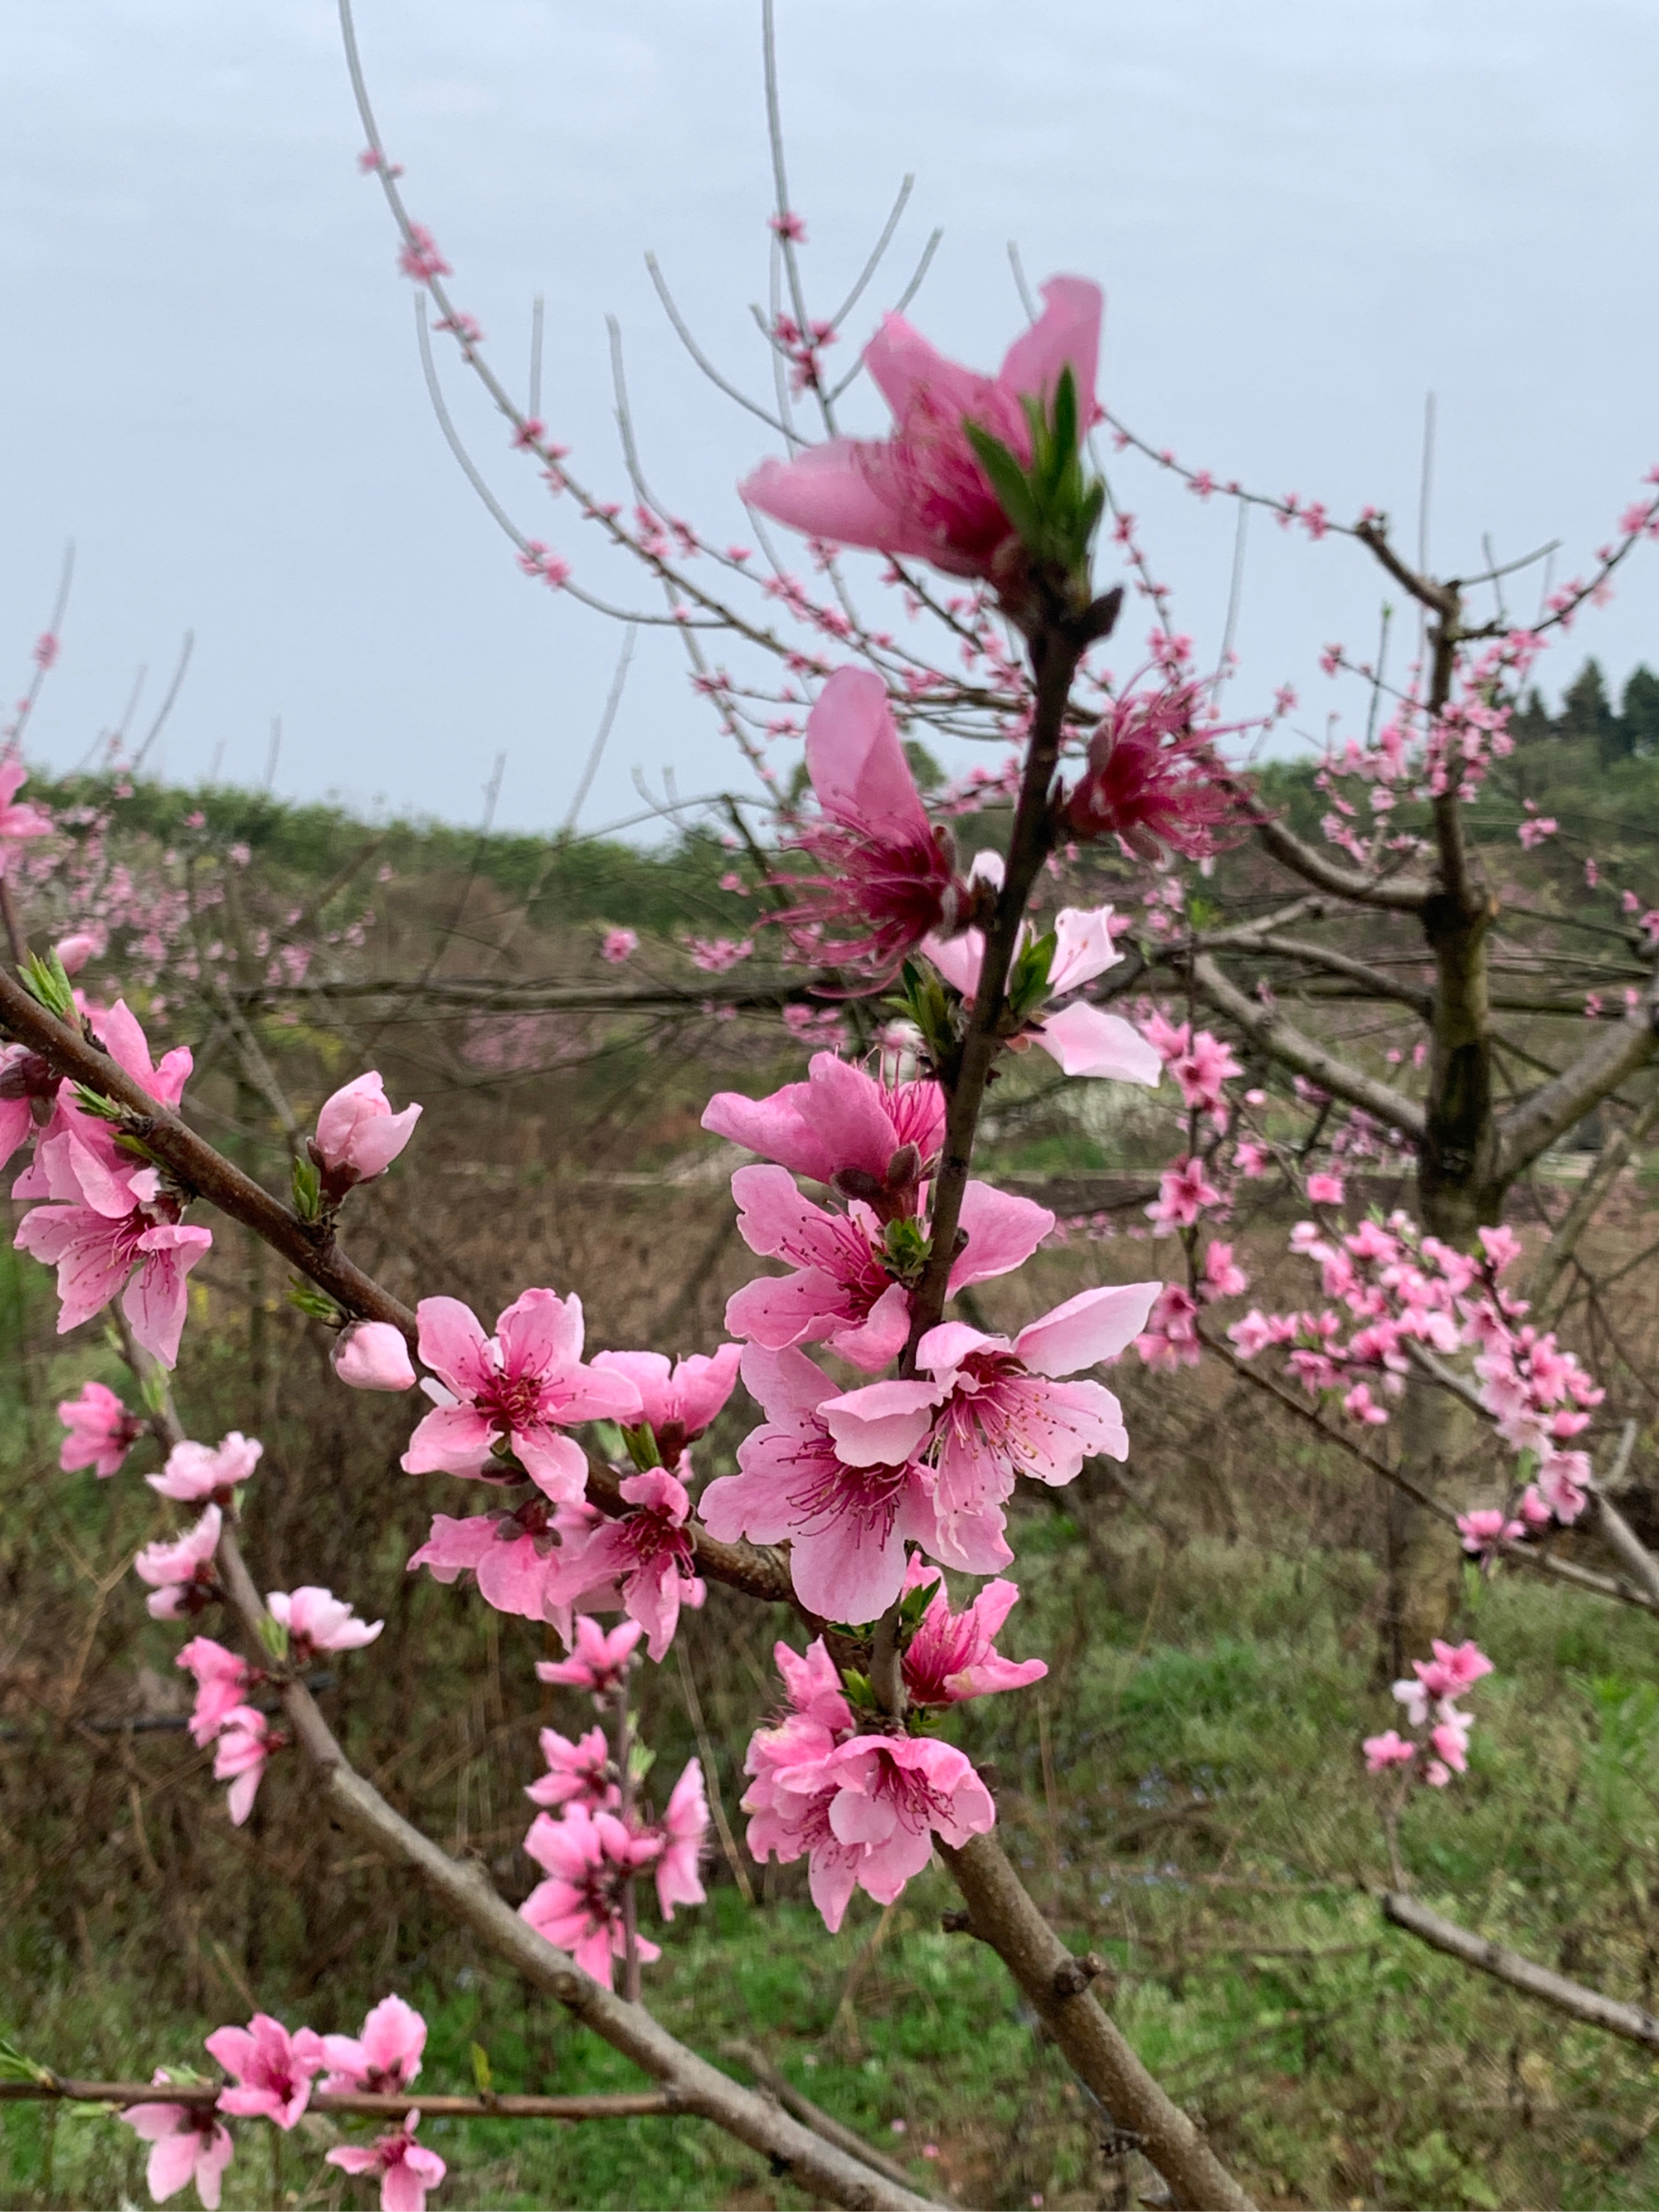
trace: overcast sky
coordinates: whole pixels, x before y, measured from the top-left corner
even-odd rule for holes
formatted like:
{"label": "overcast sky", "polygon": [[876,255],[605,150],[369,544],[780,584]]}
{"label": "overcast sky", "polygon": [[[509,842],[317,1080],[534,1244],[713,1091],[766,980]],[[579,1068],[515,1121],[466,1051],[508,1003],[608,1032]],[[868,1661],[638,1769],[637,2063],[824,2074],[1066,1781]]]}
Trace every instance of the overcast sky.
{"label": "overcast sky", "polygon": [[[1062,268],[1097,276],[1109,296],[1103,392],[1152,442],[1269,491],[1388,508],[1413,538],[1425,392],[1438,401],[1432,551],[1444,568],[1478,568],[1484,531],[1506,558],[1559,534],[1572,574],[1659,458],[1654,94],[1659,34],[1653,0],[1155,0],[778,1],[793,199],[811,225],[805,270],[827,307],[862,259],[903,172],[917,174],[888,295],[935,224],[946,237],[912,317],[951,352],[991,367],[1019,323],[1004,245],[1016,237],[1034,277]],[[611,681],[617,639],[602,621],[528,583],[446,451],[427,403],[385,206],[353,160],[360,144],[332,7],[319,0],[19,0],[0,11],[0,694],[21,684],[70,538],[79,562],[62,659],[33,733],[35,756],[69,767],[120,719],[139,666],[149,669],[133,727],[142,736],[187,629],[196,657],[157,757],[170,778],[262,781],[279,714],[278,792],[474,819],[496,753],[507,757],[498,820],[541,827],[562,818]],[[510,381],[525,386],[532,296],[547,299],[543,412],[594,483],[620,492],[604,316],[621,319],[647,468],[668,502],[720,538],[744,533],[732,483],[774,441],[702,388],[663,324],[641,265],[654,248],[708,351],[758,389],[765,363],[747,308],[764,293],[769,191],[756,0],[359,0],[359,32],[385,135]],[[1328,640],[1370,646],[1381,592],[1363,555],[1255,526],[1245,580],[1239,705],[1295,683],[1311,731],[1335,700],[1316,665]],[[584,827],[637,811],[632,770],[696,791],[731,782],[735,769],[666,638],[644,641]],[[1122,463],[1114,467],[1176,593],[1176,622],[1213,650],[1225,605],[1232,522]],[[1592,649],[1617,676],[1659,654],[1659,553],[1650,553],[1548,665],[1554,690]],[[590,549],[456,376],[455,414],[520,522],[579,561]]]}

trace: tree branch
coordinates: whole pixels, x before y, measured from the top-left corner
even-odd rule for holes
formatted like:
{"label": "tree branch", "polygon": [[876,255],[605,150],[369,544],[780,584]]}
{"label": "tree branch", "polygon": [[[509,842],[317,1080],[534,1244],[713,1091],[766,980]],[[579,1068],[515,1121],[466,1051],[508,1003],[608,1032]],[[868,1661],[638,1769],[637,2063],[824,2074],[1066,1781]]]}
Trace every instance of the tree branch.
{"label": "tree branch", "polygon": [[1498,1118],[1498,1175],[1504,1182],[1511,1181],[1595,1105],[1653,1058],[1659,1042],[1655,1028],[1659,1020],[1659,986],[1650,987],[1640,1018],[1625,1020],[1602,1030],[1573,1063]]}
{"label": "tree branch", "polygon": [[1659,2021],[1640,2008],[1617,2001],[1569,1980],[1506,1948],[1474,1935],[1400,1892],[1387,1892],[1378,1900],[1384,1917],[1438,1950],[1583,2022],[1650,2049],[1659,2049]]}
{"label": "tree branch", "polygon": [[1211,956],[1200,952],[1191,963],[1194,980],[1203,997],[1230,1018],[1268,1055],[1293,1068],[1334,1096],[1358,1107],[1385,1126],[1420,1140],[1426,1127],[1424,1108],[1399,1091],[1351,1066],[1232,985]]}
{"label": "tree branch", "polygon": [[1395,911],[1420,913],[1431,895],[1431,886],[1422,878],[1372,877],[1332,860],[1275,820],[1257,823],[1257,840],[1274,859],[1313,885],[1352,902]]}
{"label": "tree branch", "polygon": [[1401,981],[1351,956],[1313,941],[1285,936],[1271,929],[1238,928],[1224,933],[1224,940],[1200,938],[1194,942],[1212,946],[1223,940],[1229,950],[1287,957],[1363,984],[1370,997],[1407,1005],[1426,1018],[1432,1007],[1433,994],[1426,986],[1417,986]]}

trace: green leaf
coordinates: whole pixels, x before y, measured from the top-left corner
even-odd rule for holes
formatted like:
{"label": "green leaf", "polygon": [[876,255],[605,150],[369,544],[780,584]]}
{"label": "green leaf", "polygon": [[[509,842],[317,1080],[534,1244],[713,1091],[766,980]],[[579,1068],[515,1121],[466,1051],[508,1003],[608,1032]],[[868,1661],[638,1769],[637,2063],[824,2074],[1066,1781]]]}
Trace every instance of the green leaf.
{"label": "green leaf", "polygon": [[493,2088],[493,2077],[489,2057],[487,2050],[478,2043],[473,2041],[468,2047],[473,2076],[477,2093],[482,2096],[490,2095]]}
{"label": "green leaf", "polygon": [[338,1303],[305,1278],[295,1275],[289,1279],[287,1290],[288,1301],[299,1311],[336,1328],[344,1327],[349,1318]]}
{"label": "green leaf", "polygon": [[320,1172],[315,1162],[304,1155],[294,1158],[292,1168],[292,1189],[295,1211],[302,1220],[313,1223],[319,1218],[321,1211],[321,1192]]}
{"label": "green leaf", "polygon": [[20,976],[29,994],[60,1019],[78,1027],[72,985],[54,946],[44,958],[32,952],[27,953],[20,965]]}
{"label": "green leaf", "polygon": [[1021,538],[1030,543],[1040,533],[1041,520],[1025,471],[1012,451],[992,434],[971,422],[964,422],[964,432],[1005,513]]}
{"label": "green leaf", "polygon": [[288,1628],[269,1613],[261,1613],[258,1626],[260,1640],[273,1660],[280,1663],[287,1660],[289,1641]]}
{"label": "green leaf", "polygon": [[647,1423],[633,1426],[623,1425],[621,1431],[622,1440],[629,1458],[635,1468],[642,1471],[660,1468],[662,1463],[654,1433]]}

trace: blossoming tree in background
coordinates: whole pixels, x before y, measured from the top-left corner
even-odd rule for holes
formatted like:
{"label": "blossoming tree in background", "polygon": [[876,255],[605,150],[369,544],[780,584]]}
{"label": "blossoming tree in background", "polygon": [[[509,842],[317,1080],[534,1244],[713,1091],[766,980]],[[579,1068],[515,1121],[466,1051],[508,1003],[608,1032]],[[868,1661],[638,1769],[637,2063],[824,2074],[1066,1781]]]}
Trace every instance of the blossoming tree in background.
{"label": "blossoming tree in background", "polygon": [[[793,1613],[747,1759],[750,1852],[806,1868],[811,1897],[833,1931],[857,1889],[887,1905],[936,1856],[1077,2075],[1187,2205],[1248,2203],[1195,2128],[1150,2077],[998,1845],[995,1792],[949,1735],[957,1704],[1027,1689],[1046,1668],[997,1649],[1016,1600],[1021,1485],[1060,1488],[1133,1442],[1103,1369],[1128,1355],[1158,1374],[1223,1359],[1345,1445],[1403,1499],[1394,1557],[1398,1723],[1366,1741],[1395,1875],[1400,1797],[1464,1772],[1483,1653],[1448,1639],[1456,1563],[1513,1561],[1658,1610],[1659,1571],[1596,1480],[1590,1440],[1604,1389],[1510,1286],[1523,1247],[1501,1219],[1506,1195],[1547,1146],[1654,1055],[1653,918],[1638,886],[1602,884],[1631,926],[1602,967],[1631,995],[1546,1082],[1497,1107],[1504,932],[1470,825],[1540,651],[1659,523],[1654,493],[1531,625],[1469,615],[1468,586],[1412,570],[1375,512],[1346,526],[1299,497],[1265,501],[1285,526],[1353,542],[1425,610],[1425,656],[1397,682],[1330,647],[1378,708],[1369,735],[1331,750],[1322,843],[1292,832],[1243,773],[1230,726],[1099,461],[1099,290],[1085,277],[1053,278],[994,376],[948,362],[899,314],[886,316],[860,359],[893,416],[885,437],[846,436],[823,359],[838,330],[807,312],[800,224],[782,189],[772,220],[780,439],[742,488],[750,511],[803,538],[821,586],[743,546],[720,550],[648,498],[631,446],[632,511],[588,491],[567,452],[499,381],[433,236],[410,216],[369,109],[346,19],[368,152],[401,233],[401,263],[554,495],[662,590],[667,625],[763,794],[739,819],[775,946],[795,963],[791,1028],[828,1018],[844,1040],[771,1095],[715,1094],[703,1127],[752,1155],[732,1176],[740,1237],[768,1267],[730,1300],[726,1342],[674,1363],[666,1348],[593,1349],[569,1289],[527,1284],[489,1326],[435,1282],[411,1309],[349,1256],[353,1194],[386,1173],[420,1174],[420,1113],[363,1071],[291,1133],[291,1188],[273,1194],[192,1124],[191,1048],[153,1049],[114,966],[100,996],[74,978],[109,939],[83,872],[41,873],[32,913],[27,855],[54,828],[5,769],[3,1133],[21,1153],[19,1247],[56,1272],[64,1331],[110,1315],[132,1371],[134,1404],[94,1382],[64,1403],[64,1464],[113,1481],[147,1441],[163,1455],[148,1480],[174,1517],[134,1562],[151,1614],[189,1627],[177,1659],[197,1685],[191,1725],[241,1823],[263,1790],[309,1785],[339,1826],[423,1881],[451,1915],[673,2093],[830,2202],[909,2204],[902,2185],[720,2073],[650,2019],[642,1905],[665,1923],[702,1903],[707,1781],[695,1759],[663,1790],[639,1739],[630,1680],[665,1656],[712,1581]],[[422,1395],[401,1466],[453,1485],[409,1565],[556,1633],[568,1655],[535,1668],[569,1709],[544,1735],[524,1846],[544,1875],[519,1910],[404,1818],[346,1758],[307,1685],[314,1662],[374,1666],[386,1631],[315,1583],[260,1595],[239,1532],[259,1441],[191,1437],[168,1386],[216,1215],[252,1231],[294,1269],[343,1388]],[[974,1174],[990,1103],[1035,1048],[1065,1079],[1168,1101],[1171,1156],[1139,1206],[1169,1277],[1091,1285],[1009,1334],[984,1326],[973,1291],[1018,1272],[1059,1229],[1054,1211]],[[412,2101],[425,2024],[391,1993],[350,2039],[255,2016],[207,2039],[227,2086],[158,2081],[128,2102],[158,2200],[186,2185],[215,2204],[239,2118],[290,2130],[308,2108],[396,2114],[390,2131],[327,2154],[409,2209],[444,2179]],[[1306,1307],[1220,1319],[1251,1287],[1229,1224],[1265,1185],[1297,1194]],[[1388,1062],[1290,1019],[1279,1002],[1310,975],[1421,1021],[1424,1049],[1389,1043]],[[927,806],[903,744],[928,727],[990,738],[1000,763]],[[696,1447],[741,1385],[757,1411],[732,1473],[704,1480]],[[1415,1176],[1416,1207],[1364,1212],[1349,1194],[1379,1158]],[[863,616],[842,547],[882,555],[894,628]],[[542,586],[585,594],[577,562],[526,535],[520,565]],[[1561,1556],[1554,1532],[1589,1517],[1616,1556],[1610,1573]],[[1502,1454],[1471,1474],[1449,1464],[1447,1407]],[[693,963],[719,976],[754,957],[754,938],[693,942]],[[800,737],[811,798],[785,799],[770,751]],[[1126,605],[1152,618],[1137,663],[1119,645]],[[639,937],[617,925],[600,956],[623,970]],[[1418,933],[1389,965],[1376,928]],[[1253,495],[1187,471],[1200,497]]]}

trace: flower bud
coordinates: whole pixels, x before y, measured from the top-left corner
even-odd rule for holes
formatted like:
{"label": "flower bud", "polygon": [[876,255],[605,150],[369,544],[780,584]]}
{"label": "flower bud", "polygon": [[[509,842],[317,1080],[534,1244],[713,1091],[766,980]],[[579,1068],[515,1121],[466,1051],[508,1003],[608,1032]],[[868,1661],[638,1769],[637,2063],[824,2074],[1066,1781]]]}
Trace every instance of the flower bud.
{"label": "flower bud", "polygon": [[416,1376],[404,1338],[399,1330],[389,1323],[362,1321],[349,1324],[339,1335],[331,1352],[331,1364],[338,1379],[354,1389],[387,1393],[400,1392],[414,1387]]}

